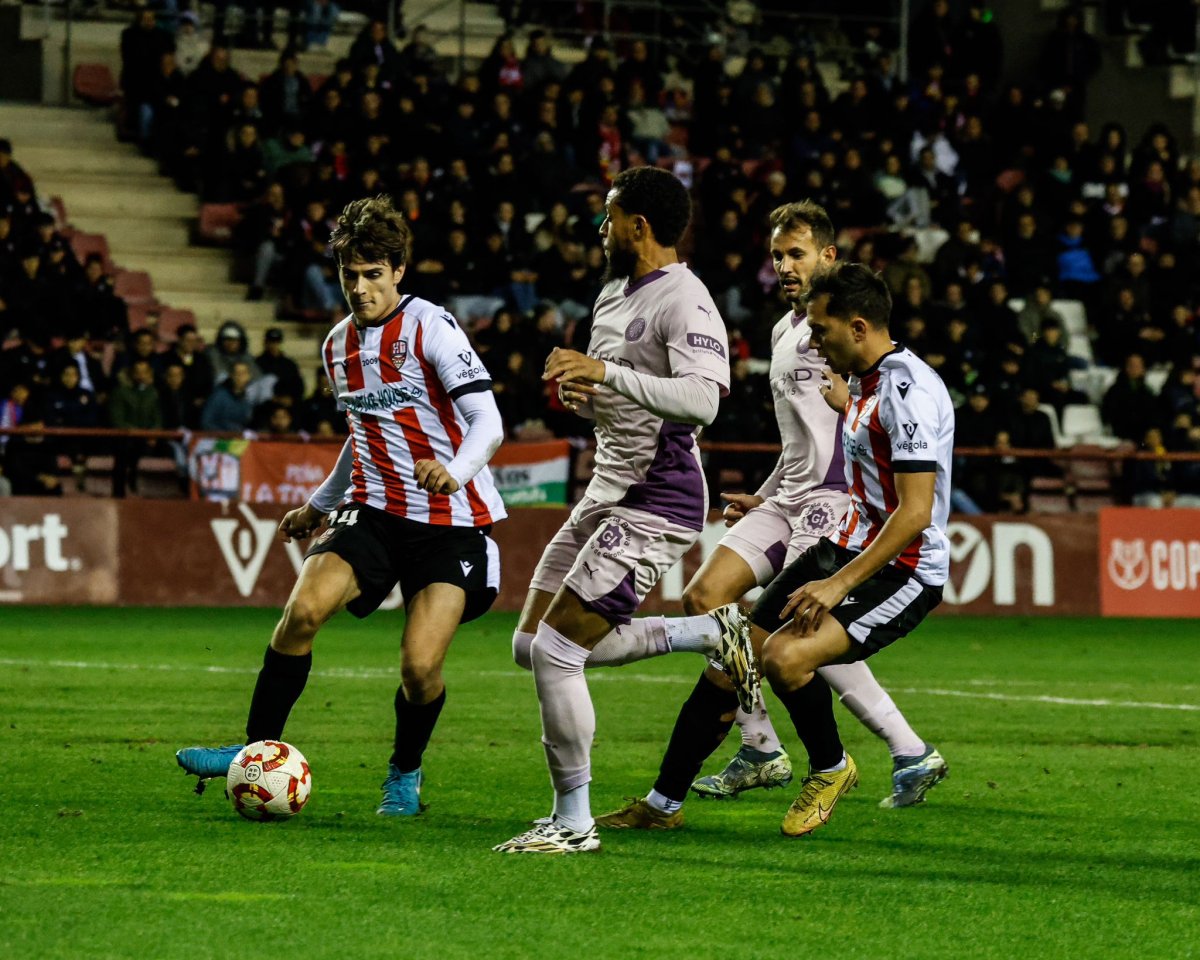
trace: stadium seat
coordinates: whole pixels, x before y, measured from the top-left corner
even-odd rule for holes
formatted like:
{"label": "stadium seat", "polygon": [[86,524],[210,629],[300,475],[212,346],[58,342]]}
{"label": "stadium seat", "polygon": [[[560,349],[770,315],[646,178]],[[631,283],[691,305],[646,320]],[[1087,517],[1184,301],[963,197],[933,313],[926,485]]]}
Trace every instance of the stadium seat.
{"label": "stadium seat", "polygon": [[1089,368],[1091,379],[1091,385],[1087,392],[1092,402],[1099,404],[1108,390],[1112,386],[1120,373],[1115,368],[1099,365],[1095,365]]}
{"label": "stadium seat", "polygon": [[1062,448],[1066,446],[1070,446],[1070,443],[1065,441],[1060,426],[1057,410],[1051,405],[1046,403],[1038,404],[1038,410],[1046,414],[1049,420],[1056,448]]}
{"label": "stadium seat", "polygon": [[76,259],[82,264],[87,256],[94,253],[100,254],[103,259],[105,272],[110,274],[114,272],[115,267],[111,259],[109,248],[106,237],[102,234],[87,233],[80,231],[75,231],[70,237],[69,242]]}
{"label": "stadium seat", "polygon": [[163,342],[174,342],[177,338],[177,332],[180,327],[186,325],[195,326],[196,322],[194,314],[191,310],[167,308],[163,308],[160,312],[160,318],[158,332],[159,340]]}
{"label": "stadium seat", "polygon": [[198,220],[198,235],[201,240],[215,245],[225,245],[232,241],[234,231],[242,218],[241,207],[235,203],[206,203],[201,205]]}
{"label": "stadium seat", "polygon": [[1068,404],[1063,409],[1061,421],[1061,431],[1065,444],[1069,446],[1083,441],[1096,435],[1101,435],[1105,432],[1099,408],[1093,404]]}
{"label": "stadium seat", "polygon": [[1066,349],[1069,356],[1075,357],[1086,361],[1089,365],[1093,363],[1094,359],[1090,339],[1084,334],[1072,334],[1067,337]]}
{"label": "stadium seat", "polygon": [[1086,314],[1083,304],[1076,300],[1052,300],[1050,306],[1054,310],[1062,317],[1067,337],[1077,335],[1087,336],[1087,323]]}
{"label": "stadium seat", "polygon": [[72,85],[75,96],[88,103],[98,106],[109,106],[121,99],[121,91],[108,66],[103,63],[80,63],[73,70]]}
{"label": "stadium seat", "polygon": [[151,278],[148,272],[117,269],[114,278],[114,291],[117,296],[123,299],[130,305],[145,305],[154,303],[153,287]]}
{"label": "stadium seat", "polygon": [[1169,376],[1170,372],[1168,367],[1156,367],[1147,371],[1145,378],[1147,387],[1154,395],[1159,395]]}

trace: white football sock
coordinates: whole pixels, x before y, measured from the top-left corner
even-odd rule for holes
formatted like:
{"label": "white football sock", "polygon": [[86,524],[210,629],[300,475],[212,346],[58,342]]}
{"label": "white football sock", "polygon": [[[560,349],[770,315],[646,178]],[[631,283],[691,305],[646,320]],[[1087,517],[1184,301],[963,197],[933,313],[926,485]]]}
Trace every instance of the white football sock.
{"label": "white football sock", "polygon": [[837,764],[832,767],[813,771],[816,773],[822,773],[839,772],[847,768],[847,761],[846,754],[843,752],[841,759]]}
{"label": "white football sock", "polygon": [[818,670],[842,702],[864,726],[886,741],[893,757],[918,756],[926,751],[925,743],[910,726],[892,699],[876,680],[864,661],[854,663],[830,665]]}
{"label": "white football sock", "polygon": [[656,790],[652,789],[646,798],[647,804],[662,813],[670,814],[675,812],[682,808],[682,801],[674,800],[663,795]]}
{"label": "white football sock", "polygon": [[740,727],[743,747],[766,753],[774,753],[782,750],[782,745],[773,727],[761,697],[752,712],[747,713],[739,708],[735,721]]}
{"label": "white football sock", "polygon": [[616,627],[601,639],[592,650],[585,665],[585,669],[618,666],[663,655],[672,652],[664,624],[668,622],[662,617],[644,617],[634,619],[628,624]]}
{"label": "white football sock", "polygon": [[693,652],[714,657],[718,649],[721,635],[720,623],[710,614],[694,616],[664,618],[666,636],[672,652]]}
{"label": "white football sock", "polygon": [[577,832],[584,832],[592,826],[594,822],[590,812],[589,783],[584,783],[578,787],[556,794],[555,807],[553,815],[555,822]]}
{"label": "white football sock", "polygon": [[553,786],[557,795],[555,807],[558,820],[570,828],[580,832],[588,830],[593,824],[586,791],[582,795],[572,792],[590,782],[590,750],[595,730],[595,715],[583,670],[589,651],[557,632],[543,621],[539,625],[530,651],[543,728],[542,740]]}
{"label": "white football sock", "polygon": [[[635,618],[630,624],[617,627],[598,642],[591,652],[585,665],[587,669],[618,666],[667,654],[671,652],[662,617]],[[513,657],[515,663],[525,669],[532,669],[530,648],[536,634],[516,631],[513,636]]]}

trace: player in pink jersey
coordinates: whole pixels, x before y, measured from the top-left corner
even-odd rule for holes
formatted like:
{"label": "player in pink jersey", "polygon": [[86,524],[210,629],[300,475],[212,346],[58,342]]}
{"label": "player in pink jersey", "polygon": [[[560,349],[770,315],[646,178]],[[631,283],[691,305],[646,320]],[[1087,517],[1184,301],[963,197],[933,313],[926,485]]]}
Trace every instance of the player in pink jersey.
{"label": "player in pink jersey", "polygon": [[[458,624],[486,613],[499,589],[499,557],[489,529],[506,515],[486,465],[504,437],[488,374],[453,317],[434,304],[398,293],[411,247],[411,229],[386,196],[352,202],[344,209],[331,240],[351,315],[334,327],[322,348],[327,374],[347,418],[350,434],[333,471],[305,505],[289,512],[279,526],[283,540],[308,538],[328,515],[329,525],[311,547],[269,646],[251,701],[246,730],[247,742],[281,738],[288,715],[304,688],[310,670],[313,639],[322,625],[343,607],[359,618],[371,614],[399,583],[407,613],[401,644],[401,684],[395,696],[395,741],[378,814],[409,817],[421,811],[421,759],[446,698],[441,666]],[[204,779],[224,775],[239,746],[182,749],[176,756],[184,770]]]}
{"label": "player in pink jersey", "polygon": [[[836,258],[834,229],[825,210],[814,202],[785,203],[771,213],[770,251],[780,286],[791,307],[773,329],[770,381],[783,449],[775,470],[755,494],[724,494],[727,533],[684,590],[683,605],[692,615],[738,599],[756,586],[766,586],[789,563],[824,536],[832,535],[849,505],[841,445],[842,416],[829,407],[819,388],[827,372],[825,362],[813,348],[803,305],[812,277],[831,268]],[[702,764],[729,731],[738,704],[723,672],[710,666],[682,707],[652,792],[616,811],[596,818],[601,828],[672,829],[683,825],[682,805],[689,787],[702,796],[730,797],[750,788],[784,786],[792,779],[791,764],[760,700],[752,712],[737,709],[736,721],[742,728],[742,747],[721,773],[694,781]],[[893,757],[893,791],[881,804],[893,808],[918,803],[945,772],[945,761],[915,733],[864,662],[823,666],[821,674],[859,721],[887,742]],[[755,639],[760,645],[769,631],[759,631]]]}
{"label": "player in pink jersey", "polygon": [[839,798],[858,783],[856,765],[842,748],[823,666],[859,662],[913,630],[940,601],[948,572],[949,552],[947,535],[954,413],[945,385],[928,365],[891,339],[888,326],[892,302],[884,281],[862,264],[840,264],[813,278],[806,305],[812,345],[835,373],[849,376],[849,384],[832,383],[826,390],[829,405],[843,413],[842,443],[850,505],[834,540],[822,538],[782,571],[756,602],[751,618],[764,630],[774,630],[761,649],[763,669],[790,715],[809,756],[809,773],[780,827],[786,836],[803,836],[826,824]]}
{"label": "player in pink jersey", "polygon": [[564,404],[594,419],[597,444],[595,473],[585,495],[546,549],[536,569],[514,639],[514,659],[532,668],[539,698],[545,752],[555,794],[554,813],[529,831],[495,847],[504,853],[574,853],[600,849],[587,795],[595,717],[583,672],[594,652],[614,633],[635,640],[638,652],[616,663],[675,650],[689,650],[718,658],[749,707],[759,691],[751,662],[748,623],[735,603],[706,615],[685,618],[631,617],[662,574],[677,562],[698,538],[707,514],[707,493],[695,440],[700,426],[711,422],[729,383],[728,344],[724,325],[705,287],[678,258],[675,247],[690,219],[690,199],[681,182],[665,171],[643,166],[618,175],[609,194],[601,234],[609,264],[608,279],[596,302],[588,355],[556,348],[547,361],[544,378],[557,381]]}

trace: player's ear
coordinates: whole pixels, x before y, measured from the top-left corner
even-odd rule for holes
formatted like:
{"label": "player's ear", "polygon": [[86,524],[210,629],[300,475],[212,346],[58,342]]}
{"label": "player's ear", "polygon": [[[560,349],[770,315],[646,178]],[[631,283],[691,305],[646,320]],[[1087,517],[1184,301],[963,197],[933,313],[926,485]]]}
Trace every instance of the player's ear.
{"label": "player's ear", "polygon": [[393,276],[394,285],[399,285],[405,273],[407,264],[403,263],[394,269]]}

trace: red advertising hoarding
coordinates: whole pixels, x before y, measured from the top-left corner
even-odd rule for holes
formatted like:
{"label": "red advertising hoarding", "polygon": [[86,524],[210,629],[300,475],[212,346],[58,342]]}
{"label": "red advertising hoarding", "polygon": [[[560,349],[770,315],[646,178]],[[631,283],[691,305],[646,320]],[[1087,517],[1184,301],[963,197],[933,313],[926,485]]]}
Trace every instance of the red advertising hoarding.
{"label": "red advertising hoarding", "polygon": [[1200,510],[1188,509],[1153,510],[1112,508],[1101,510],[1099,520],[1099,540],[1101,613],[1106,616],[1171,617],[1200,617]]}

